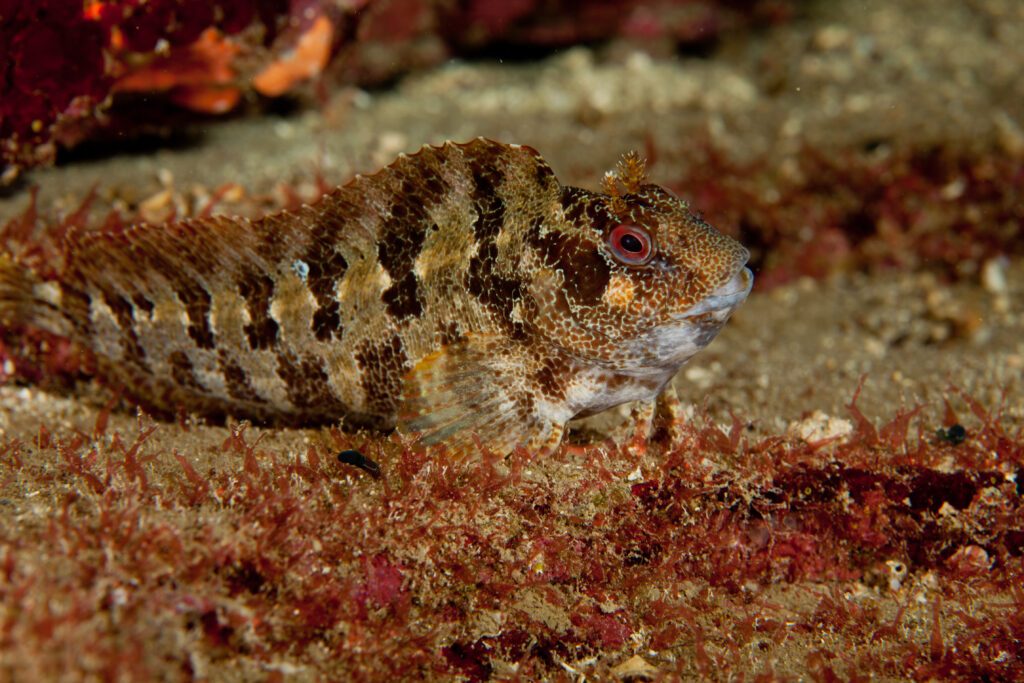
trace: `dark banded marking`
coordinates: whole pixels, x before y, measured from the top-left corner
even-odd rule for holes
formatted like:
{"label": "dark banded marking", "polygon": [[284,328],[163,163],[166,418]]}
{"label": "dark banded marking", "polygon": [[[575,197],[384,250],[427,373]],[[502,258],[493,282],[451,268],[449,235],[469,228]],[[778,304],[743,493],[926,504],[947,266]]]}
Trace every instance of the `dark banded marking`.
{"label": "dark banded marking", "polygon": [[535,161],[535,179],[539,187],[546,189],[552,186],[558,186],[558,182],[552,169],[540,156],[536,151],[531,149],[530,151]]}
{"label": "dark banded marking", "polygon": [[182,351],[174,351],[167,355],[167,361],[171,368],[171,375],[174,381],[179,387],[198,394],[203,394],[205,389],[195,376],[192,362],[188,355]]}
{"label": "dark banded marking", "polygon": [[131,300],[136,309],[144,312],[148,315],[151,315],[155,307],[154,303],[141,294],[136,293],[132,296]]}
{"label": "dark banded marking", "polygon": [[366,396],[369,412],[379,414],[394,414],[402,396],[403,378],[408,368],[408,359],[400,336],[396,334],[381,344],[363,343],[354,355],[361,370],[360,383]]}
{"label": "dark banded marking", "polygon": [[90,315],[91,299],[89,295],[70,285],[62,282],[60,286],[61,297],[60,304],[64,312],[64,317],[70,321],[77,333],[85,338],[91,337],[94,333]]}
{"label": "dark banded marking", "polygon": [[126,360],[143,370],[148,370],[145,351],[141,345],[134,327],[135,322],[132,305],[124,297],[105,290],[102,294],[102,299],[113,313],[121,333],[121,344]]}
{"label": "dark banded marking", "polygon": [[175,290],[176,295],[185,307],[189,321],[186,331],[199,348],[208,350],[215,348],[215,340],[209,321],[212,299],[211,295],[200,285],[183,280]]}
{"label": "dark banded marking", "polygon": [[549,232],[544,235],[531,235],[532,244],[539,250],[546,266],[563,271],[565,290],[572,302],[578,305],[591,306],[598,305],[611,277],[611,267],[599,250],[597,245],[578,236],[560,232]]}
{"label": "dark banded marking", "polygon": [[470,198],[477,214],[474,224],[474,231],[479,242],[493,242],[504,224],[506,216],[506,204],[497,191],[506,176],[495,164],[501,154],[493,152],[470,157],[470,169],[473,181]]}
{"label": "dark banded marking", "polygon": [[502,277],[494,271],[493,264],[497,254],[497,246],[492,242],[481,246],[478,254],[471,260],[465,280],[465,288],[476,297],[479,302],[491,311],[496,321],[503,326],[512,339],[521,340],[527,336],[527,330],[522,322],[513,318],[513,310],[516,303],[522,299],[522,283],[518,280]]}
{"label": "dark banded marking", "polygon": [[423,203],[428,206],[437,205],[443,202],[449,193],[451,189],[447,182],[432,168],[428,169],[424,168],[419,186],[419,190]]}
{"label": "dark banded marking", "polygon": [[252,403],[266,403],[265,399],[258,394],[251,384],[247,373],[226,350],[221,349],[218,354],[218,364],[225,381],[225,385],[229,396],[234,399]]}
{"label": "dark banded marking", "polygon": [[494,266],[498,259],[497,238],[506,220],[507,205],[496,191],[505,177],[496,164],[499,154],[491,149],[486,153],[472,158],[470,167],[474,183],[470,198],[476,211],[476,216],[473,227],[478,243],[477,253],[470,261],[464,283],[465,287],[493,314],[497,322],[503,326],[511,338],[520,340],[526,337],[526,330],[522,322],[513,319],[512,311],[516,303],[523,298],[522,281],[498,275]]}
{"label": "dark banded marking", "polygon": [[623,221],[624,217],[617,216],[610,208],[606,199],[601,195],[575,187],[563,187],[561,194],[561,203],[567,219],[582,228],[588,228],[592,230],[599,236],[607,234],[614,226]]}
{"label": "dark banded marking", "polygon": [[339,303],[336,296],[338,283],[344,276],[348,269],[348,262],[335,244],[345,228],[343,218],[339,216],[330,216],[322,215],[312,230],[311,245],[301,259],[308,269],[305,279],[305,283],[319,305],[312,318],[310,328],[317,339],[323,342],[341,338],[343,333]]}
{"label": "dark banded marking", "polygon": [[274,294],[274,282],[268,275],[249,270],[243,273],[238,282],[238,292],[245,301],[250,321],[243,326],[243,330],[247,338],[251,350],[260,350],[272,348],[278,341],[279,325],[271,316],[270,311],[271,302]]}
{"label": "dark banded marking", "polygon": [[415,272],[409,271],[399,280],[382,293],[382,299],[386,305],[388,313],[400,320],[404,318],[422,316],[423,306],[418,293],[418,280]]}
{"label": "dark banded marking", "polygon": [[419,290],[419,283],[414,272],[414,264],[422,249],[428,229],[433,224],[427,211],[428,204],[421,195],[420,188],[424,183],[419,170],[407,164],[401,169],[402,173],[394,201],[389,208],[390,214],[381,226],[377,246],[378,260],[392,280],[392,284],[381,294],[388,313],[399,320],[422,316],[423,308]]}
{"label": "dark banded marking", "polygon": [[445,162],[436,155],[439,150],[429,150],[421,156],[406,157],[392,166],[396,173],[396,179],[400,179],[399,192],[401,200],[413,199],[418,205],[425,207],[435,206],[444,202],[451,192],[451,187],[440,172]]}
{"label": "dark banded marking", "polygon": [[297,408],[307,411],[311,415],[319,416],[328,415],[339,415],[344,413],[344,406],[330,389],[328,376],[324,368],[322,359],[312,354],[304,354],[300,355],[285,351],[277,354],[277,374],[284,384],[289,401]]}
{"label": "dark banded marking", "polygon": [[341,322],[340,309],[340,304],[336,301],[331,301],[325,305],[321,305],[313,314],[311,322],[311,329],[315,337],[322,342],[329,342],[334,338],[341,338],[343,327]]}

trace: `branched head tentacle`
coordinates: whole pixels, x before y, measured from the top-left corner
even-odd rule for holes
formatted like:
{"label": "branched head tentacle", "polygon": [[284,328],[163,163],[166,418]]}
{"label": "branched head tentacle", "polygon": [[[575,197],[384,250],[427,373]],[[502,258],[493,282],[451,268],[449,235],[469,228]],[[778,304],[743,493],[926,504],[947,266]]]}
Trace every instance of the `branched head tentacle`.
{"label": "branched head tentacle", "polygon": [[646,183],[646,160],[642,157],[634,149],[623,155],[617,164],[615,171],[606,172],[602,181],[602,189],[610,197],[613,210],[620,212],[626,207],[622,197],[623,193],[627,194],[636,193]]}
{"label": "branched head tentacle", "polygon": [[612,210],[616,213],[620,213],[624,212],[626,205],[622,198],[617,175],[614,171],[606,171],[602,180],[602,188],[605,194],[609,197]]}
{"label": "branched head tentacle", "polygon": [[646,181],[646,160],[642,157],[634,149],[625,153],[622,158],[618,163],[616,171],[616,175],[627,193],[636,193]]}

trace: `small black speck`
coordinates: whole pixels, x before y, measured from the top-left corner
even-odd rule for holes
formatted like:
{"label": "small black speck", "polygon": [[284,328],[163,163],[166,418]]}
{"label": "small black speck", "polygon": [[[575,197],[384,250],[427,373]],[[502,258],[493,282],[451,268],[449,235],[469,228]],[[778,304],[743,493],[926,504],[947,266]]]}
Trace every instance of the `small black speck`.
{"label": "small black speck", "polygon": [[936,436],[939,440],[955,446],[964,442],[968,436],[966,430],[961,424],[955,424],[947,429],[940,428],[936,432]]}
{"label": "small black speck", "polygon": [[380,478],[381,472],[379,465],[356,450],[347,450],[340,452],[337,456],[339,462],[357,467],[365,471],[375,478]]}

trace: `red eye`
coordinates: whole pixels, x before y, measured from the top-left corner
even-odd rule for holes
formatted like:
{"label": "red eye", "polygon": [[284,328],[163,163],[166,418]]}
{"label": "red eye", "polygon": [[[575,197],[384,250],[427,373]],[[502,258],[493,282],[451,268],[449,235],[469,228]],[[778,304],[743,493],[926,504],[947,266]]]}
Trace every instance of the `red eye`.
{"label": "red eye", "polygon": [[616,259],[627,265],[642,265],[648,262],[653,255],[654,251],[653,241],[649,233],[641,227],[631,224],[620,224],[611,231],[609,239],[611,250]]}

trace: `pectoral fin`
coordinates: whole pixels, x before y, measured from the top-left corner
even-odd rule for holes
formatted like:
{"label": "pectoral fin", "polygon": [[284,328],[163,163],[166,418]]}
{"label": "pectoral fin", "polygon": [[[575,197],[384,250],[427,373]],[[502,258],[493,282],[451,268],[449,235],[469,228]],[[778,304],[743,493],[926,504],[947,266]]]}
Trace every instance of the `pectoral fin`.
{"label": "pectoral fin", "polygon": [[507,454],[518,445],[533,449],[556,447],[561,438],[563,423],[544,416],[528,380],[529,375],[523,351],[503,337],[472,334],[464,340],[447,346],[421,360],[405,377],[403,402],[399,415],[399,429],[406,433],[421,432],[425,444],[443,443],[450,449],[463,455],[476,450],[475,434],[483,447],[496,453]]}

